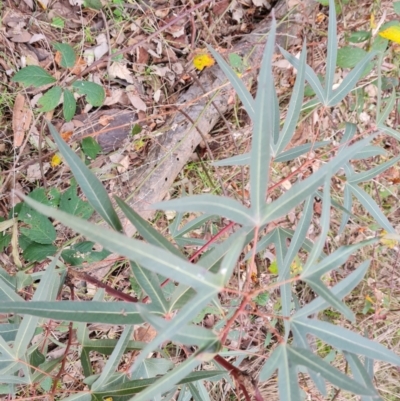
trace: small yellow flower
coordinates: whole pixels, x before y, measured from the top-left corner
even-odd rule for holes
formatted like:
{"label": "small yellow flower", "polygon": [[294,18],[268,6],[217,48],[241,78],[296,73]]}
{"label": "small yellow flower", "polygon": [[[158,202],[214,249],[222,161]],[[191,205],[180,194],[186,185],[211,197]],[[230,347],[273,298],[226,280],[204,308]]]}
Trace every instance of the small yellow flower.
{"label": "small yellow flower", "polygon": [[195,56],[194,56],[193,60],[193,64],[195,68],[201,71],[206,67],[209,67],[214,65],[215,64],[215,60],[208,54],[203,53]]}
{"label": "small yellow flower", "polygon": [[59,166],[61,164],[62,160],[61,156],[59,154],[56,154],[52,157],[51,162],[51,167],[54,167],[52,168]]}

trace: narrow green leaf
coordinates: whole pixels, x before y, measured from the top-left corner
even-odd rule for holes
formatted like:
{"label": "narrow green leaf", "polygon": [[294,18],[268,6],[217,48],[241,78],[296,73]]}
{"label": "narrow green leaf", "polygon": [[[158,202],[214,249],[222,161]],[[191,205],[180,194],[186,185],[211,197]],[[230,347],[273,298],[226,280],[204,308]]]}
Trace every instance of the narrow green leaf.
{"label": "narrow green leaf", "polygon": [[355,380],[362,384],[373,392],[374,395],[372,397],[366,396],[361,397],[361,401],[382,401],[382,399],[379,395],[373,384],[371,379],[367,371],[360,361],[357,356],[351,353],[344,352],[347,361],[348,361]]}
{"label": "narrow green leaf", "polygon": [[[151,399],[155,396],[162,394],[167,391],[184,379],[194,369],[201,364],[202,360],[202,353],[206,350],[208,346],[202,347],[196,352],[173,370],[157,380],[156,382],[142,391],[136,396],[134,398],[135,401],[147,401]],[[130,399],[133,401],[133,398]]]}
{"label": "narrow green leaf", "polygon": [[161,234],[157,230],[153,228],[151,224],[144,219],[137,213],[126,203],[121,199],[116,196],[114,198],[120,208],[125,215],[138,231],[141,236],[147,241],[151,244],[165,249],[173,254],[186,260],[186,257],[172,244]]}
{"label": "narrow green leaf", "polygon": [[357,198],[363,206],[373,217],[377,223],[381,225],[381,227],[387,231],[387,232],[391,233],[395,232],[395,228],[391,224],[384,214],[382,212],[379,207],[373,199],[366,192],[356,185],[354,185],[347,183],[351,189],[351,191]]}
{"label": "narrow green leaf", "polygon": [[53,43],[53,47],[61,53],[61,61],[60,63],[62,67],[66,68],[70,68],[74,67],[76,61],[76,57],[74,49],[68,44],[66,43]]}
{"label": "narrow green leaf", "polygon": [[261,226],[280,217],[287,214],[291,210],[300,203],[307,197],[313,194],[317,187],[321,185],[327,174],[335,173],[340,168],[360,149],[370,142],[370,140],[376,135],[372,135],[346,148],[341,152],[336,157],[305,180],[297,183],[277,200],[265,206],[263,211],[263,215],[261,221]]}
{"label": "narrow green leaf", "polygon": [[328,141],[323,141],[321,142],[309,143],[297,146],[281,153],[276,157],[274,161],[277,162],[287,162],[292,160],[309,152],[309,151],[317,149],[330,144],[332,142]]}
{"label": "narrow green leaf", "polygon": [[392,128],[388,127],[384,125],[380,125],[379,127],[378,125],[378,129],[389,135],[393,137],[397,140],[400,140],[400,133]]}
{"label": "narrow green leaf", "polygon": [[[350,189],[346,184],[344,187],[344,196],[343,207],[351,212],[352,208],[352,194]],[[339,230],[339,234],[342,234],[346,226],[350,216],[350,213],[343,211],[343,213],[341,223]]]}
{"label": "narrow green leaf", "polygon": [[357,250],[364,247],[372,245],[378,242],[380,240],[377,238],[371,238],[371,239],[347,246],[343,246],[339,248],[319,262],[312,265],[308,268],[303,270],[300,277],[305,280],[312,277],[320,277],[324,274],[332,270],[337,268],[345,263],[350,256],[355,254]]}
{"label": "narrow green leaf", "polygon": [[[303,349],[310,350],[310,346],[309,346],[307,337],[302,333],[298,331],[296,326],[291,326],[293,338],[293,344]],[[327,396],[326,384],[324,379],[319,373],[315,372],[311,369],[307,369],[310,376],[313,381],[316,385],[321,394],[325,397]]]}
{"label": "narrow green leaf", "polygon": [[[361,281],[364,277],[368,270],[371,260],[366,260],[355,270],[344,279],[337,284],[332,288],[330,290],[338,299],[342,299],[352,291]],[[327,308],[329,304],[326,300],[321,297],[317,297],[308,304],[296,312],[294,316],[296,319],[298,318],[310,316],[314,314]]]}
{"label": "narrow green leaf", "polygon": [[272,351],[272,353],[266,361],[261,369],[259,376],[259,380],[261,381],[265,381],[269,379],[273,374],[279,366],[282,358],[282,353],[283,349],[282,346],[278,346],[275,350]]}
{"label": "narrow green leaf", "polygon": [[386,120],[393,109],[395,104],[396,96],[396,90],[393,90],[391,95],[385,106],[384,110],[377,117],[376,125],[379,127],[379,126],[384,125]]}
{"label": "narrow green leaf", "polygon": [[[147,356],[148,354],[165,341],[173,338],[176,334],[180,333],[180,330],[193,320],[193,319],[210,301],[217,293],[217,291],[211,291],[207,289],[202,291],[199,291],[191,301],[185,305],[173,319],[167,322],[164,319],[164,328],[160,324],[160,320],[156,317],[146,316],[146,320],[155,327],[159,329],[158,331],[157,337],[148,344],[146,346],[141,353],[135,360],[134,364],[130,367],[130,372],[133,372]],[[214,342],[218,338],[211,332],[209,332],[212,338],[204,336],[200,332],[198,338],[201,344],[197,343],[194,345],[200,345],[205,343]]]}
{"label": "narrow green leaf", "polygon": [[353,160],[361,160],[377,156],[386,156],[387,152],[383,149],[381,147],[375,146],[370,145],[359,151],[353,158]]}
{"label": "narrow green leaf", "polygon": [[111,251],[126,257],[130,260],[134,261],[150,270],[163,275],[200,290],[206,288],[211,290],[220,289],[219,278],[198,265],[190,263],[162,249],[140,241],[128,238],[123,234],[105,229],[99,229],[98,226],[65,213],[43,205],[28,198],[24,198],[26,202],[40,212],[56,219],[60,221],[67,226],[77,231]]}
{"label": "narrow green leaf", "polygon": [[103,390],[108,383],[108,381],[111,376],[117,369],[121,358],[126,348],[131,336],[133,332],[134,326],[130,325],[131,326],[126,327],[120,337],[117,344],[109,358],[106,364],[103,368],[99,378],[94,382],[91,388],[92,391]]}
{"label": "narrow green leaf", "polygon": [[321,230],[320,234],[311,251],[303,268],[302,277],[307,273],[316,262],[319,258],[325,246],[326,240],[330,227],[331,205],[330,189],[331,187],[331,172],[328,172],[326,176],[323,195],[322,202],[322,207],[321,218],[320,222]]}
{"label": "narrow green leaf", "polygon": [[328,302],[328,304],[340,312],[349,320],[354,323],[355,319],[355,316],[351,309],[337,298],[330,289],[326,288],[322,281],[319,277],[315,276],[311,276],[305,280],[304,280],[314,291],[316,293]]}
{"label": "narrow green leaf", "polygon": [[[275,147],[274,155],[280,155],[289,143],[294,134],[301,110],[304,94],[307,50],[306,46],[306,42],[304,42],[302,51],[299,62],[300,66],[297,72],[296,81],[290,101],[289,106],[282,131],[280,132],[279,139]],[[278,161],[276,157],[274,161]]]}
{"label": "narrow green leaf", "polygon": [[360,61],[357,65],[343,80],[339,87],[333,91],[330,99],[328,99],[327,106],[333,107],[345,98],[344,97],[348,94],[353,90],[361,75],[370,61],[377,53],[373,51],[365,56],[363,60]]}
{"label": "narrow green leaf", "polygon": [[[55,270],[58,260],[58,256],[56,256],[47,268],[40,281],[39,285],[32,298],[32,301],[51,301],[56,299],[60,283],[59,275]],[[15,340],[13,346],[13,348],[16,353],[17,357],[21,358],[25,354],[30,343],[34,335],[40,319],[37,317],[29,316],[25,316],[20,326]]]}
{"label": "narrow green leaf", "polygon": [[286,346],[288,357],[291,363],[304,366],[323,376],[326,379],[336,386],[342,389],[356,394],[369,395],[376,395],[375,391],[368,388],[342,373],[319,357],[315,355],[310,351],[306,349]]}
{"label": "narrow green leaf", "polygon": [[100,107],[104,103],[105,97],[105,92],[102,86],[92,82],[79,80],[73,83],[72,86],[78,93],[85,96],[88,103],[95,107]]}
{"label": "narrow green leaf", "polygon": [[14,340],[16,335],[19,327],[19,324],[10,323],[6,323],[4,324],[0,324],[0,337],[1,337],[7,342],[15,341]]}
{"label": "narrow green leaf", "polygon": [[98,179],[86,166],[74,152],[69,147],[63,140],[53,125],[49,121],[48,123],[49,129],[60,151],[73,172],[74,176],[87,198],[89,202],[105,221],[113,228],[117,231],[122,231],[122,226],[109,198],[106,190]]}
{"label": "narrow green leaf", "polygon": [[174,210],[179,212],[198,211],[215,215],[218,215],[226,217],[240,224],[253,226],[255,222],[254,221],[249,212],[251,211],[238,202],[230,198],[212,195],[197,195],[169,201],[160,202],[153,205],[151,208],[165,210]]}
{"label": "narrow green leaf", "polygon": [[400,156],[397,156],[388,161],[377,166],[369,170],[362,173],[355,174],[350,177],[349,177],[348,181],[353,187],[357,184],[365,181],[369,181],[380,174],[381,174],[395,164],[400,160]]}
{"label": "narrow green leaf", "polygon": [[58,105],[60,101],[61,97],[62,91],[61,87],[57,86],[54,86],[54,87],[48,90],[38,101],[38,105],[40,105],[41,106],[39,110],[41,112],[47,112],[55,109]]}
{"label": "narrow green leaf", "polygon": [[288,346],[282,344],[282,355],[279,366],[278,384],[279,394],[280,400],[295,401],[301,401],[302,399],[300,392],[300,387],[298,382],[297,371],[296,367],[290,362],[288,352],[287,350]]}
{"label": "narrow green leaf", "polygon": [[212,165],[220,167],[225,166],[245,165],[250,164],[251,157],[250,152],[246,153],[221,160],[213,162]]}
{"label": "narrow green leaf", "polygon": [[251,150],[250,171],[250,190],[251,212],[255,221],[260,221],[261,211],[266,202],[266,196],[268,184],[268,174],[265,173],[270,163],[272,146],[278,138],[279,132],[279,109],[272,71],[272,59],[275,47],[276,27],[276,20],[273,18],[266,46],[261,64],[260,72],[258,78],[258,87],[255,102],[255,111]]}
{"label": "narrow green leaf", "polygon": [[0,301],[3,302],[11,301],[18,302],[22,302],[24,299],[15,292],[15,289],[11,288],[9,285],[8,286],[4,280],[0,277]]}
{"label": "narrow green leaf", "polygon": [[394,364],[395,365],[400,366],[400,357],[395,354],[382,345],[344,328],[325,322],[313,319],[304,319],[292,318],[292,324],[298,326],[301,331],[314,335],[329,344],[339,349],[357,354],[364,355],[379,360]]}
{"label": "narrow green leaf", "polygon": [[336,32],[337,28],[336,13],[335,4],[334,0],[329,0],[329,15],[328,32],[327,53],[326,66],[325,89],[325,98],[330,100],[333,85],[336,66],[338,41]]}
{"label": "narrow green leaf", "polygon": [[168,310],[168,303],[165,298],[163,294],[162,290],[160,286],[161,284],[156,274],[143,268],[136,263],[131,261],[131,265],[132,271],[134,275],[142,290],[149,296],[151,300],[153,305],[162,313],[166,314]]}
{"label": "narrow green leaf", "polygon": [[71,121],[75,114],[76,110],[76,101],[73,94],[68,89],[64,89],[63,92],[63,99],[64,97],[63,104],[63,113],[64,117],[67,122]]}
{"label": "narrow green leaf", "polygon": [[[0,312],[7,313],[12,313],[42,317],[50,319],[80,322],[87,322],[124,325],[127,324],[138,324],[143,323],[143,319],[138,311],[136,303],[122,302],[82,302],[60,301],[56,302],[52,301],[33,301],[29,302],[2,302],[0,305]],[[147,310],[147,313],[154,313],[152,306],[141,305],[142,311]]]}
{"label": "narrow green leaf", "polygon": [[237,74],[226,62],[211,46],[207,45],[208,48],[214,58],[234,88],[240,99],[251,120],[254,121],[255,113],[254,103],[255,103],[253,98],[243,82],[238,76]]}
{"label": "narrow green leaf", "polygon": [[56,82],[56,79],[53,77],[42,68],[38,66],[28,66],[23,68],[16,73],[12,79],[13,82],[21,82],[26,86],[30,86],[38,87]]}
{"label": "narrow green leaf", "polygon": [[[306,64],[305,69],[305,77],[313,89],[321,104],[325,105],[326,104],[324,91],[319,79],[311,67]],[[289,61],[297,70],[301,67],[300,62],[297,58],[293,56],[284,49],[278,46],[280,51],[287,61]]]}

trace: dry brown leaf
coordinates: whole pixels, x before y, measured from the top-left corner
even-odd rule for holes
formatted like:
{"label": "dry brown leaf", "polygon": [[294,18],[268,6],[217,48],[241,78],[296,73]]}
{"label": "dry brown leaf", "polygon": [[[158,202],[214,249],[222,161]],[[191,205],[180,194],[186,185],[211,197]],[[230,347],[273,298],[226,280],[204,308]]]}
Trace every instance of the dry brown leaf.
{"label": "dry brown leaf", "polygon": [[58,66],[61,66],[62,55],[60,51],[57,51],[55,54],[54,59]]}
{"label": "dry brown leaf", "polygon": [[112,63],[108,70],[108,72],[111,78],[118,78],[123,79],[129,83],[133,83],[133,77],[126,65],[119,63],[116,62]]}
{"label": "dry brown leaf", "polygon": [[114,120],[114,117],[110,115],[102,115],[99,119],[99,124],[102,124],[100,125],[105,126],[109,124],[110,122]]}
{"label": "dry brown leaf", "polygon": [[25,136],[25,132],[29,129],[32,119],[32,112],[25,102],[25,98],[21,93],[17,94],[14,104],[12,124],[14,135],[14,147],[18,147],[22,145]]}
{"label": "dry brown leaf", "polygon": [[142,327],[139,327],[136,331],[135,329],[134,337],[136,341],[141,341],[147,343],[151,342],[155,337],[157,333],[152,327],[146,324]]}
{"label": "dry brown leaf", "polygon": [[75,75],[79,75],[87,65],[86,61],[83,59],[84,58],[78,57],[76,61],[74,66],[70,69],[71,74]]}
{"label": "dry brown leaf", "polygon": [[32,36],[28,31],[24,30],[11,36],[10,39],[12,42],[19,43],[27,43],[31,41]]}
{"label": "dry brown leaf", "polygon": [[228,7],[230,3],[230,0],[222,0],[214,5],[213,9],[212,9],[214,14],[217,16],[219,16],[223,14]]}

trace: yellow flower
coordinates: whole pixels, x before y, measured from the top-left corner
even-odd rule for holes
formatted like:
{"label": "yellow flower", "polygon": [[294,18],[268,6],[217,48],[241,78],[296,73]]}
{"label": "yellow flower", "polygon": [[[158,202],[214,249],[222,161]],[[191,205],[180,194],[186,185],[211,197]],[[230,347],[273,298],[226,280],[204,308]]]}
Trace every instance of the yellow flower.
{"label": "yellow flower", "polygon": [[215,60],[208,54],[202,53],[204,54],[199,54],[193,57],[193,64],[195,68],[201,71],[206,67],[209,67],[214,65],[215,64]]}
{"label": "yellow flower", "polygon": [[61,164],[62,160],[61,156],[59,154],[55,154],[55,156],[54,154],[51,160],[51,167],[56,167]]}

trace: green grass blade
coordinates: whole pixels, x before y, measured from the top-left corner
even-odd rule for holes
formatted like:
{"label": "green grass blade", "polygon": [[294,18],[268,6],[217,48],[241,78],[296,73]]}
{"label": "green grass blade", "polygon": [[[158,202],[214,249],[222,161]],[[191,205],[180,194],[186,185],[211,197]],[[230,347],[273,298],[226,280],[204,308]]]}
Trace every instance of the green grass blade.
{"label": "green grass blade", "polygon": [[376,124],[378,127],[385,124],[386,119],[387,119],[390,113],[393,109],[395,104],[396,96],[396,90],[393,90],[391,95],[384,109],[381,114],[378,115],[377,118]]}
{"label": "green grass blade", "polygon": [[122,231],[122,225],[115,211],[107,193],[101,182],[98,179],[69,147],[61,137],[54,126],[48,121],[48,127],[61,153],[68,164],[82,190],[86,196],[89,202],[104,220],[116,231]]}

